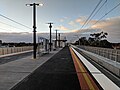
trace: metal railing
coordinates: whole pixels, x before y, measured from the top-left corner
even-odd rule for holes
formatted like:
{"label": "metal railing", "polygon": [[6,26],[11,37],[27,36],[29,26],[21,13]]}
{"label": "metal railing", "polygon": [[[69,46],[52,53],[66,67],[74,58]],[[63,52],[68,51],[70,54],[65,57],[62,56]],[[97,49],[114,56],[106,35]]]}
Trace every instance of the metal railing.
{"label": "metal railing", "polygon": [[78,47],[91,52],[99,55],[105,57],[109,59],[120,63],[120,50],[113,49],[103,48],[98,47],[84,46],[80,46]]}
{"label": "metal railing", "polygon": [[31,46],[25,46],[23,47],[10,47],[0,48],[0,55],[2,55],[14,53],[26,51],[31,50],[34,48]]}

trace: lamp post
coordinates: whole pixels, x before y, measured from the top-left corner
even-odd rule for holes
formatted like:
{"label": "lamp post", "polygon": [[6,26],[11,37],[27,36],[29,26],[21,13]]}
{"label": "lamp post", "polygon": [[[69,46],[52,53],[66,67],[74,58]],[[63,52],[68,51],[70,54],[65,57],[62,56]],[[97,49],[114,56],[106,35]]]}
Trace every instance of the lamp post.
{"label": "lamp post", "polygon": [[59,34],[59,49],[60,47],[60,32]]}
{"label": "lamp post", "polygon": [[42,5],[41,6],[44,4],[38,4],[34,3],[32,4],[26,4],[26,6],[33,6],[33,58],[36,59],[36,51],[37,47],[36,42],[36,6]]}
{"label": "lamp post", "polygon": [[49,46],[50,44],[50,52],[51,50],[51,45],[52,47],[51,38],[52,40],[51,32],[52,24],[54,23],[49,22],[51,23],[46,23],[49,24],[50,32],[50,41]]}
{"label": "lamp post", "polygon": [[55,46],[57,49],[57,31],[59,30],[55,30],[56,32],[56,37]]}

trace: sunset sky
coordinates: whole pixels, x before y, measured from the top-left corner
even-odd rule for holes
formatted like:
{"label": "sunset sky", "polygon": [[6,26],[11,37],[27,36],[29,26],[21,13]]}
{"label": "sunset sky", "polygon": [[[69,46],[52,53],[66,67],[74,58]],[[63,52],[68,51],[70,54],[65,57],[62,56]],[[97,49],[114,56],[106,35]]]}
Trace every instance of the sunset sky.
{"label": "sunset sky", "polygon": [[[92,33],[97,32],[103,31],[108,33],[108,37],[107,39],[111,42],[120,42],[120,5],[118,6],[108,14],[106,16],[105,14],[107,13],[113,8],[120,3],[120,0],[101,0],[101,2],[96,11],[103,5],[103,6],[98,12],[95,16],[94,16],[95,12],[93,15],[94,17],[91,17],[91,19],[88,24],[83,27],[82,27],[86,20],[92,12],[100,0],[1,0],[0,5],[0,38],[6,40],[3,34],[4,33],[8,33],[10,35],[11,32],[12,34],[19,33],[32,33],[33,30],[32,29],[32,7],[29,7],[24,4],[35,3],[42,3],[43,5],[42,7],[40,6],[37,7],[37,32],[40,33],[49,33],[49,29],[47,24],[45,24],[51,22],[55,23],[53,25],[52,32],[55,33],[54,29],[55,30],[60,30],[57,32],[64,33],[66,34],[64,35],[68,35],[68,39],[73,38],[73,36],[77,34],[79,37],[84,34],[85,35]],[[29,29],[23,26],[17,24],[1,16],[1,15],[5,16],[22,24],[26,26],[31,28],[31,29]],[[105,15],[97,24],[96,22],[103,16]]]}

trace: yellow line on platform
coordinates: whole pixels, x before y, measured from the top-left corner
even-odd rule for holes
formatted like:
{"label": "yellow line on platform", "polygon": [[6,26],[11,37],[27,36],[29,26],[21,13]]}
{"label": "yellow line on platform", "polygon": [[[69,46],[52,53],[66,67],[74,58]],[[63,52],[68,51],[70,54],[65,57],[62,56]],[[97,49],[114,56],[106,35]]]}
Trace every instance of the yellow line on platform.
{"label": "yellow line on platform", "polygon": [[[80,64],[82,64],[79,60],[77,56],[76,56],[74,52],[70,47],[71,55],[72,53],[74,57],[77,62],[78,65],[81,72],[87,72],[82,68],[84,68],[83,65]],[[83,73],[84,78],[88,85],[90,89],[91,90],[95,90],[95,89],[90,79],[87,75],[87,73]]]}

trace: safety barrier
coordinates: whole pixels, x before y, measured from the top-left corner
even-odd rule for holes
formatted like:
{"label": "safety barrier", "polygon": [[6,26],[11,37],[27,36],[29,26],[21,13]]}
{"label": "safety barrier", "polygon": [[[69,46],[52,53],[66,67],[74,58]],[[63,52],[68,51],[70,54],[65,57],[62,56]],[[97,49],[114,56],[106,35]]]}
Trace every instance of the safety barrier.
{"label": "safety barrier", "polygon": [[14,53],[26,51],[31,50],[34,48],[31,46],[25,46],[23,47],[10,47],[0,48],[0,55],[2,55]]}
{"label": "safety barrier", "polygon": [[113,49],[103,48],[96,47],[86,46],[80,46],[78,47],[91,52],[99,55],[109,59],[112,60],[113,60],[120,63],[120,50]]}

